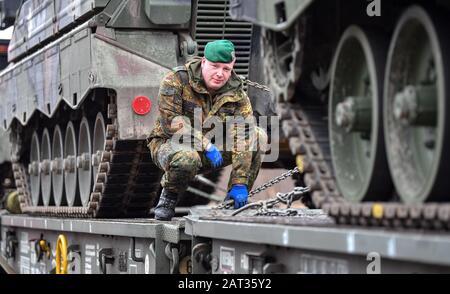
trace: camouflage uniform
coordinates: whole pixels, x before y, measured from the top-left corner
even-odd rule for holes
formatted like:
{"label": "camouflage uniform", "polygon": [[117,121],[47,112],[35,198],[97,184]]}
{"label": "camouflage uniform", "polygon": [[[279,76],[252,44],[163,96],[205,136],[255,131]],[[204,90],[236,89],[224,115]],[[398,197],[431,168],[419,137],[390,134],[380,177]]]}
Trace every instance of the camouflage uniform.
{"label": "camouflage uniform", "polygon": [[[227,83],[220,89],[216,93],[212,94],[207,90],[202,78],[201,69],[201,58],[195,58],[184,67],[175,69],[166,75],[161,84],[159,94],[159,107],[160,115],[152,132],[147,140],[153,161],[160,168],[165,171],[161,184],[169,192],[180,194],[186,190],[190,181],[199,173],[210,171],[213,167],[203,152],[210,141],[205,135],[210,129],[199,130],[194,128],[194,109],[201,113],[203,123],[215,115],[224,126],[225,134],[234,141],[232,148],[228,149],[220,149],[226,146],[218,146],[220,150],[230,150],[221,152],[224,162],[223,167],[232,163],[232,170],[229,183],[229,187],[233,184],[245,184],[251,189],[261,167],[261,154],[258,146],[250,151],[249,147],[266,135],[263,130],[253,125],[247,125],[247,131],[244,138],[238,136],[244,127],[226,127],[226,118],[238,116],[246,119],[252,117],[252,108],[248,97],[243,89],[241,80],[233,73]],[[198,148],[193,149],[192,145],[178,144],[171,139],[175,133],[179,134],[180,130],[190,138]],[[184,116],[184,120],[173,123],[175,118]],[[238,149],[238,142],[245,145],[246,149]]]}

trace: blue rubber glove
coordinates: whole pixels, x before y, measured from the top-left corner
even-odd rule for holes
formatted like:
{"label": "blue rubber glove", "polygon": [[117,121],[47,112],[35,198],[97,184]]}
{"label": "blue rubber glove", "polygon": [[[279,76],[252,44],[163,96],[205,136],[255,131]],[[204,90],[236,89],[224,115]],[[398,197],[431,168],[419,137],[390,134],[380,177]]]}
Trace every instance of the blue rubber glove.
{"label": "blue rubber glove", "polygon": [[237,209],[242,207],[247,204],[248,195],[247,186],[245,185],[233,185],[230,191],[227,196],[228,200],[230,198],[234,200],[234,208]]}
{"label": "blue rubber glove", "polygon": [[205,152],[205,154],[208,159],[211,163],[214,168],[217,168],[221,166],[223,162],[223,159],[221,154],[217,147],[210,143],[207,147],[207,149]]}

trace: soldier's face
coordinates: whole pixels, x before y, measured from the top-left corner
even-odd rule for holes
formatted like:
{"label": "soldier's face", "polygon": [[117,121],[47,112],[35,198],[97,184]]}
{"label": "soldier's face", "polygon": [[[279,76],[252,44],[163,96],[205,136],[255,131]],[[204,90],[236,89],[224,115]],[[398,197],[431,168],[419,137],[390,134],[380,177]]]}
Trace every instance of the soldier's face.
{"label": "soldier's face", "polygon": [[208,61],[204,56],[202,59],[202,75],[205,82],[207,88],[211,90],[217,90],[224,86],[230,78],[234,65],[235,61],[228,63],[216,63]]}

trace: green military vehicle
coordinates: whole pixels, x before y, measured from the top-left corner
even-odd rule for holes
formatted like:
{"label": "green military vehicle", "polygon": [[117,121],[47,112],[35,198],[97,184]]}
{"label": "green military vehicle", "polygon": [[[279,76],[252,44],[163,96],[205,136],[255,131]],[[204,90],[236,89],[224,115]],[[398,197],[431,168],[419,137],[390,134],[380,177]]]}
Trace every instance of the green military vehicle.
{"label": "green military vehicle", "polygon": [[[11,211],[20,212],[20,207],[18,206],[18,202],[17,193],[14,193],[14,182],[11,164],[11,160],[10,156],[11,152],[11,145],[9,141],[9,133],[4,131],[0,128],[0,209],[5,208]],[[7,58],[7,52],[9,40],[5,39],[0,39],[0,69],[4,69],[8,65]]]}
{"label": "green military vehicle", "polygon": [[[10,156],[11,146],[9,143],[9,137],[7,132],[0,130],[0,209],[6,208],[11,211],[20,212],[20,207],[19,209],[17,199],[17,194],[14,190],[14,181],[12,171]],[[16,202],[16,206],[14,210],[13,206],[13,202]]]}
{"label": "green military vehicle", "polygon": [[449,95],[450,75],[448,71],[450,59],[449,27],[448,18],[450,11],[448,1],[368,1],[352,0],[346,1],[294,0],[250,1],[232,0],[230,14],[236,19],[249,21],[262,28],[261,40],[266,78],[276,96],[284,133],[288,139],[292,154],[305,162],[305,182],[313,188],[312,199],[316,206],[326,208],[340,223],[366,225],[372,224],[405,227],[448,228],[450,216],[448,175],[450,171],[449,156],[450,136]]}
{"label": "green military vehicle", "polygon": [[[11,132],[12,158],[14,177],[23,213],[78,217],[133,217],[146,216],[157,196],[160,185],[160,171],[152,162],[145,141],[153,126],[157,115],[157,97],[160,80],[169,70],[184,63],[194,55],[201,54],[206,43],[213,39],[227,38],[235,43],[238,62],[235,72],[246,77],[248,73],[252,24],[233,21],[227,15],[227,1],[156,0],[82,0],[78,1],[60,0],[28,1],[17,6],[17,1],[2,1],[0,7],[3,28],[14,24],[14,31],[9,47],[8,58],[9,66],[0,75],[0,122],[2,128]],[[195,203],[190,197],[184,197],[179,205]]]}

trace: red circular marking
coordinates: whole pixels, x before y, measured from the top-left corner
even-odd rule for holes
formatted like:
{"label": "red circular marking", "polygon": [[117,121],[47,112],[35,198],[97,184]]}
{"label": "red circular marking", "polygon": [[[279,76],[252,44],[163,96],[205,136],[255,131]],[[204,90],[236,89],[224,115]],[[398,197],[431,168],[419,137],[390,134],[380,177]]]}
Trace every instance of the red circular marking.
{"label": "red circular marking", "polygon": [[144,96],[139,96],[135,98],[132,103],[132,107],[135,113],[139,115],[145,115],[149,113],[151,109],[151,101],[148,97]]}

